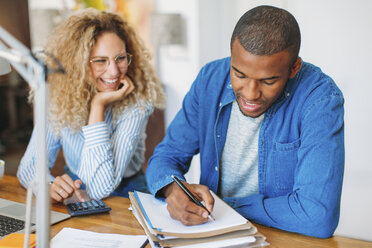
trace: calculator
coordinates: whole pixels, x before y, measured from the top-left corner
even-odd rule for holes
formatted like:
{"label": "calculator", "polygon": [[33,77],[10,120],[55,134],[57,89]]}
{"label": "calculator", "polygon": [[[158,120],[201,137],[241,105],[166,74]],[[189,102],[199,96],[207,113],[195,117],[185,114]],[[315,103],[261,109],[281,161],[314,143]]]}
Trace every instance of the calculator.
{"label": "calculator", "polygon": [[91,200],[83,202],[74,202],[66,204],[66,206],[71,216],[77,216],[91,214],[108,212],[112,209],[106,205],[102,200],[97,200],[91,199]]}

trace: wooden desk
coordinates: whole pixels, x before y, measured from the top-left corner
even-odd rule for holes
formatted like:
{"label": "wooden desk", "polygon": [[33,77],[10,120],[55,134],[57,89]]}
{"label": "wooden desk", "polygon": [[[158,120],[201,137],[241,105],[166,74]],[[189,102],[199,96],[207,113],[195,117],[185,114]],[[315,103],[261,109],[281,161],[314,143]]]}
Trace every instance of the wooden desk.
{"label": "wooden desk", "polygon": [[[144,231],[133,215],[128,209],[130,202],[128,198],[118,197],[110,197],[103,201],[113,209],[108,213],[76,217],[71,218],[51,226],[51,237],[53,237],[65,227],[75,228],[104,233],[112,233],[132,235],[145,235]],[[0,181],[0,197],[6,199],[24,203],[26,202],[26,191],[20,184],[16,177],[8,176],[5,175]],[[61,212],[68,213],[66,207],[61,203],[51,205],[52,210]]]}
{"label": "wooden desk", "polygon": [[[129,199],[120,197],[110,197],[104,200],[106,204],[112,208],[109,214],[102,214],[78,217],[74,217],[52,226],[51,229],[51,237],[55,236],[63,227],[69,227],[104,233],[114,233],[132,235],[145,235],[140,225],[132,214],[128,209],[130,203]],[[266,236],[267,240],[270,244],[270,248],[346,248],[372,248],[372,242],[363,241],[336,236],[328,239],[319,239],[291,233],[255,224],[259,231]],[[19,202],[25,202],[26,194],[26,190],[22,188],[18,181],[15,177],[5,176],[0,180],[0,197]],[[53,204],[52,209],[56,211],[67,213],[66,207],[62,204]],[[148,244],[146,247],[151,248]]]}

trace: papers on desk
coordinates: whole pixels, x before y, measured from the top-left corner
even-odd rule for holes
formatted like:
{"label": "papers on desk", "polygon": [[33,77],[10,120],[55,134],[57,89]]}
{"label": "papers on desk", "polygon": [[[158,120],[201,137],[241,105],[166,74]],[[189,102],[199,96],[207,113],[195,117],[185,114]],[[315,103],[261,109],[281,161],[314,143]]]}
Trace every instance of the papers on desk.
{"label": "papers on desk", "polygon": [[51,240],[50,247],[53,248],[83,248],[87,247],[92,248],[140,248],[144,244],[147,239],[147,237],[143,235],[130,235],[112,234],[100,233],[82,230],[70,228],[64,228]]}
{"label": "papers on desk", "polygon": [[129,196],[134,214],[139,222],[143,227],[153,247],[199,247],[224,247],[242,245],[246,247],[258,247],[266,246],[265,238],[262,234],[258,233],[256,227],[219,198],[212,192],[215,202],[213,214],[215,221],[210,221],[204,224],[192,226],[185,226],[180,222],[171,218],[166,207],[167,203],[157,199],[149,194],[138,192],[130,192]]}

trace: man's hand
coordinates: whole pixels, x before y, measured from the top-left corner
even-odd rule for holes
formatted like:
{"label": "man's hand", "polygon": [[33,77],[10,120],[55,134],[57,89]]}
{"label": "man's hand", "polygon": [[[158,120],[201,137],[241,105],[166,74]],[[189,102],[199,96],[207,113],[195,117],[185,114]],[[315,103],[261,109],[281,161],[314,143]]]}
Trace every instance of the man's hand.
{"label": "man's hand", "polygon": [[[173,182],[167,186],[162,190],[166,199],[167,204],[168,202],[167,208],[172,218],[181,221],[185,225],[195,225],[204,223],[208,221],[208,212],[201,207],[194,204],[191,200],[176,183]],[[189,190],[193,194],[197,197],[199,201],[204,201],[206,207],[211,213],[214,205],[214,199],[209,190],[208,187],[202,185],[196,184],[189,184],[183,181],[183,183]]]}
{"label": "man's hand", "polygon": [[56,177],[54,181],[50,186],[50,196],[53,202],[62,202],[66,199],[70,197],[75,193],[78,198],[80,201],[84,201],[84,197],[80,190],[79,189],[82,183],[80,179],[73,181],[71,177],[66,174],[64,174],[64,175]]}

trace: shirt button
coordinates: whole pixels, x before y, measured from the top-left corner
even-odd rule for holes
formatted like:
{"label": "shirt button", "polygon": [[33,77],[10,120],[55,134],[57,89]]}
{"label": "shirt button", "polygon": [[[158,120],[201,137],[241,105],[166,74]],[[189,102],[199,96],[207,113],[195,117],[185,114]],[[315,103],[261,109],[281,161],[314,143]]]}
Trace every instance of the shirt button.
{"label": "shirt button", "polygon": [[219,104],[220,108],[222,105],[221,101]]}
{"label": "shirt button", "polygon": [[218,171],[218,167],[216,165],[215,170]]}
{"label": "shirt button", "polygon": [[289,91],[286,95],[287,95],[288,98],[290,95]]}
{"label": "shirt button", "polygon": [[217,137],[218,138],[222,137],[218,134]]}

